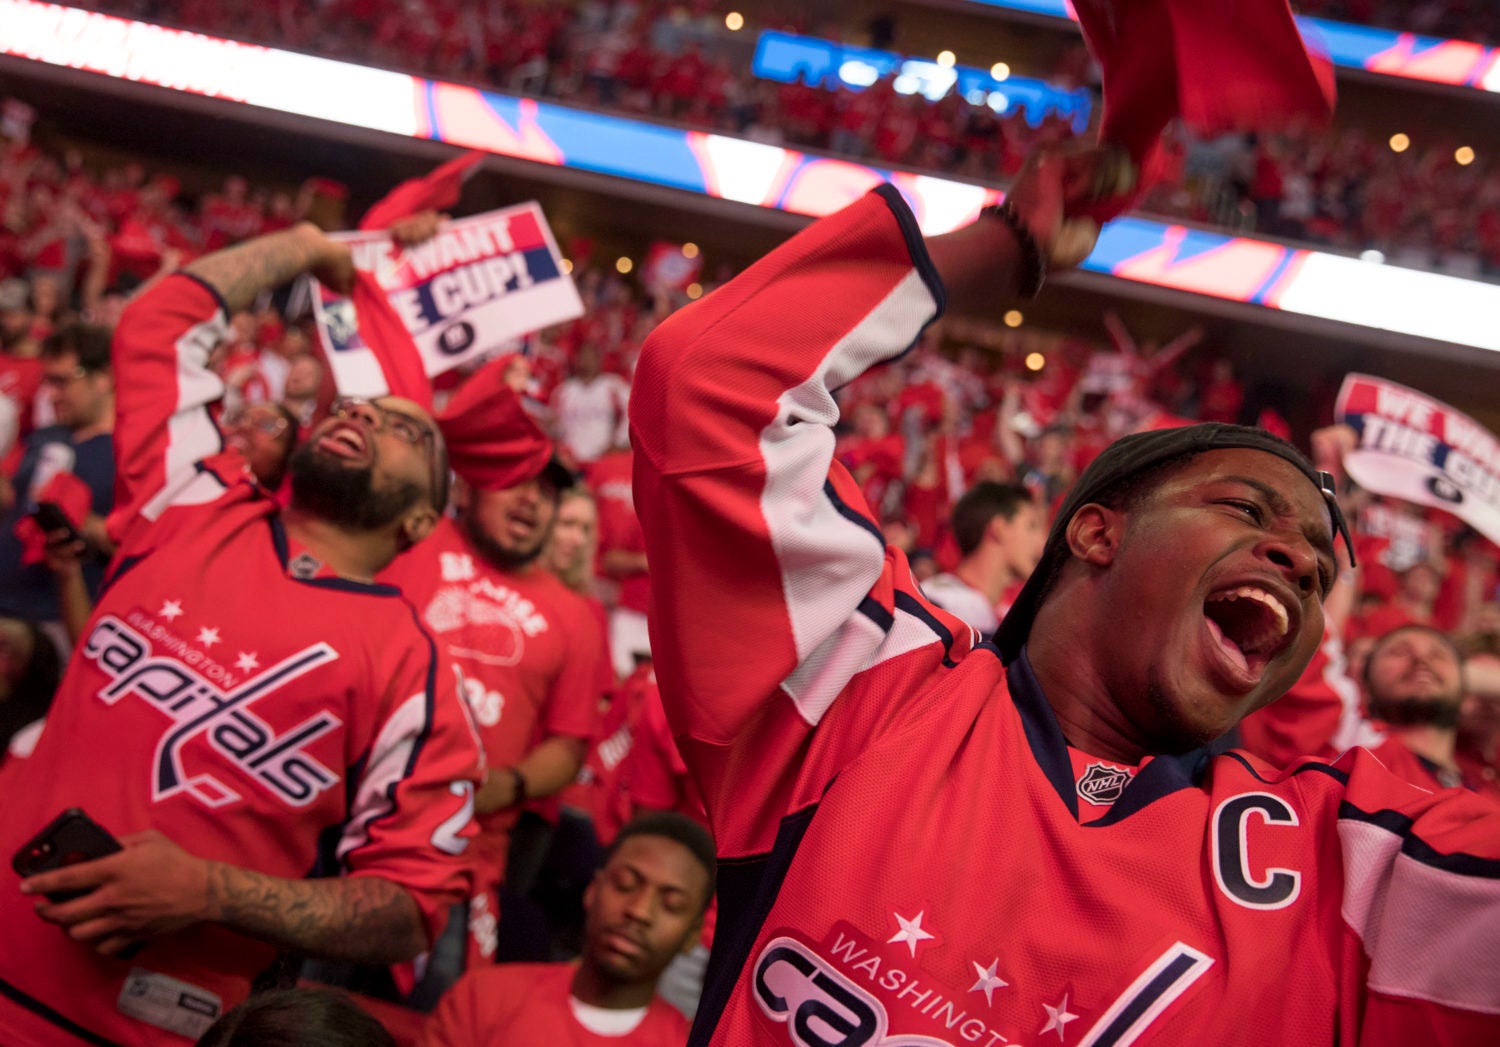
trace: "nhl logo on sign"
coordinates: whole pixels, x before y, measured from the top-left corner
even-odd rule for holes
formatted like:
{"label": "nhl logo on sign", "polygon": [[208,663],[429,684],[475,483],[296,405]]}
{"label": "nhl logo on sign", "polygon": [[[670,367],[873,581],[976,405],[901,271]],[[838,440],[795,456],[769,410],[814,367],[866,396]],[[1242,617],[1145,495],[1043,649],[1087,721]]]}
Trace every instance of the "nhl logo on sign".
{"label": "nhl logo on sign", "polygon": [[1102,806],[1110,805],[1118,800],[1133,776],[1132,771],[1099,763],[1091,763],[1079,778],[1076,786],[1078,795],[1089,803]]}

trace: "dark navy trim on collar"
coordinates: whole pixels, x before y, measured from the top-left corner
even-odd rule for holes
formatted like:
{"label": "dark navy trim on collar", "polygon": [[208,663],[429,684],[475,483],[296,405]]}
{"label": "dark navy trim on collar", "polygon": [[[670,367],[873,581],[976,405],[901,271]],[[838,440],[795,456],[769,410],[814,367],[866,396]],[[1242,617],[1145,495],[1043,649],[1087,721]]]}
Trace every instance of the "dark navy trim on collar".
{"label": "dark navy trim on collar", "polygon": [[[1027,649],[1023,647],[1018,657],[1006,670],[1012,700],[1021,718],[1029,745],[1039,766],[1076,820],[1079,816],[1078,798],[1068,744],[1030,664]],[[1183,754],[1157,756],[1134,776],[1121,797],[1103,817],[1086,824],[1084,828],[1101,827],[1116,823],[1159,799],[1181,790],[1199,787],[1212,757],[1207,748],[1199,748]]]}
{"label": "dark navy trim on collar", "polygon": [[1027,650],[1023,647],[1019,657],[1006,668],[1006,675],[1012,701],[1020,716],[1028,743],[1038,764],[1076,821],[1079,815],[1076,787],[1066,741],[1030,664]]}
{"label": "dark navy trim on collar", "polygon": [[1207,748],[1198,748],[1187,753],[1156,756],[1138,772],[1126,787],[1123,794],[1103,817],[1089,823],[1090,827],[1113,824],[1144,808],[1154,801],[1181,790],[1195,788],[1200,784],[1212,756]]}
{"label": "dark navy trim on collar", "polygon": [[[401,590],[397,586],[379,582],[367,583],[339,577],[301,579],[287,574],[288,579],[298,583],[320,588],[382,597],[401,596]],[[269,516],[269,522],[274,548],[283,572],[287,572],[289,561],[289,541],[284,524],[279,514]]]}

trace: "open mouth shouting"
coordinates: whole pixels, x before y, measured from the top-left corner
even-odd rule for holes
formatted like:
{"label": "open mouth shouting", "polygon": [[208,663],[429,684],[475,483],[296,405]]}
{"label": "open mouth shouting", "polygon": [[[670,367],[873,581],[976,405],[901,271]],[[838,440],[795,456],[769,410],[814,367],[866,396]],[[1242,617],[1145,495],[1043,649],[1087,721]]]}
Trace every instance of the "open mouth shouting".
{"label": "open mouth shouting", "polygon": [[371,446],[369,435],[362,426],[348,422],[337,422],[317,439],[317,449],[338,458],[363,463],[368,462],[371,457]]}
{"label": "open mouth shouting", "polygon": [[1206,626],[1223,675],[1240,689],[1248,691],[1259,683],[1269,663],[1291,643],[1300,620],[1296,606],[1266,586],[1252,583],[1242,583],[1211,593],[1205,601],[1203,611]]}

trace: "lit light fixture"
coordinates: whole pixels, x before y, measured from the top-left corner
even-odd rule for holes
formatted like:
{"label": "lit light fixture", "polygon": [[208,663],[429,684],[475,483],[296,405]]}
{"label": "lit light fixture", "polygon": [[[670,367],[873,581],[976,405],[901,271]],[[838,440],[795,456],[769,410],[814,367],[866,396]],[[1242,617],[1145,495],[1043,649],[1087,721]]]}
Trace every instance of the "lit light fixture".
{"label": "lit light fixture", "polygon": [[1022,325],[1024,318],[1022,311],[1012,309],[1005,312],[1002,319],[1004,323],[1007,327],[1016,328]]}
{"label": "lit light fixture", "polygon": [[1032,352],[1027,355],[1025,359],[1025,365],[1028,370],[1035,372],[1043,369],[1046,362],[1045,356],[1039,352]]}
{"label": "lit light fixture", "polygon": [[681,245],[681,252],[684,257],[689,259],[696,258],[699,253],[699,247],[694,243],[688,242]]}
{"label": "lit light fixture", "polygon": [[1364,250],[1359,256],[1360,260],[1374,264],[1382,264],[1386,261],[1384,253],[1377,249],[1373,249]]}
{"label": "lit light fixture", "polygon": [[631,272],[633,268],[633,262],[629,257],[623,256],[617,259],[615,266],[618,272],[623,275]]}
{"label": "lit light fixture", "polygon": [[1391,150],[1397,153],[1401,153],[1406,151],[1410,147],[1411,141],[1408,135],[1398,132],[1389,138],[1389,146]]}
{"label": "lit light fixture", "polygon": [[567,258],[562,258],[560,262],[560,266],[563,273],[570,274],[573,272],[573,264],[571,260]]}
{"label": "lit light fixture", "polygon": [[990,69],[990,74],[995,81],[1003,81],[1009,78],[1011,71],[1007,63],[1003,62],[996,62]]}
{"label": "lit light fixture", "polygon": [[1476,157],[1475,151],[1470,146],[1462,146],[1455,151],[1454,158],[1457,163],[1462,166],[1467,166],[1473,163]]}
{"label": "lit light fixture", "polygon": [[704,291],[702,285],[696,281],[686,286],[685,293],[689,299],[695,300],[701,297]]}
{"label": "lit light fixture", "polygon": [[938,54],[936,60],[937,64],[946,68],[950,68],[956,64],[956,54],[950,50],[944,50]]}
{"label": "lit light fixture", "polygon": [[731,11],[725,15],[725,25],[731,31],[738,31],[744,27],[744,18],[742,14],[736,11]]}

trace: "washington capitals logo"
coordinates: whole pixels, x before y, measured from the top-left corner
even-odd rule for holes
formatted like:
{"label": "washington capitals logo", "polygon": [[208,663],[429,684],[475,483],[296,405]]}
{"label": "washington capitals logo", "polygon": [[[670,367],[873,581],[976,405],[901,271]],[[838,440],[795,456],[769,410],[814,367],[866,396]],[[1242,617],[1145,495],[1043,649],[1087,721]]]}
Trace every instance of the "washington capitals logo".
{"label": "washington capitals logo", "polygon": [[174,724],[158,743],[152,769],[152,799],[157,802],[185,792],[212,809],[240,799],[238,792],[212,774],[187,775],[181,758],[186,744],[203,734],[221,756],[291,806],[303,807],[338,781],[338,777],[305,750],[316,739],[342,723],[327,711],[320,711],[282,735],[251,711],[252,704],[339,655],[326,643],[315,643],[225,691],[172,656],[154,653],[150,640],[119,619],[107,614],[99,619],[83,647],[83,653],[112,679],[97,695],[110,706],[132,693],[165,714]]}

